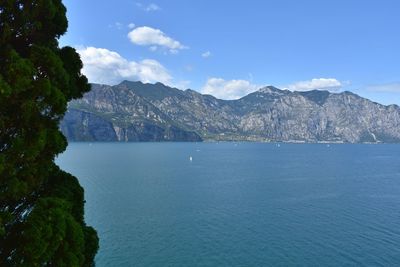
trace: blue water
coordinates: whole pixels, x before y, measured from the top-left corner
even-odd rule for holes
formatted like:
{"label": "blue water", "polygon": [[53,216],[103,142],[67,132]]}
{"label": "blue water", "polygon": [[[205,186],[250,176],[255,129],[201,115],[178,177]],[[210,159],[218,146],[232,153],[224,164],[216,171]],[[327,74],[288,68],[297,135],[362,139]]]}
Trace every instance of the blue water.
{"label": "blue water", "polygon": [[57,161],[61,167],[77,176],[85,189],[87,222],[96,228],[100,237],[100,249],[96,259],[97,266],[355,266],[400,266],[400,145],[285,144],[241,143],[72,143]]}

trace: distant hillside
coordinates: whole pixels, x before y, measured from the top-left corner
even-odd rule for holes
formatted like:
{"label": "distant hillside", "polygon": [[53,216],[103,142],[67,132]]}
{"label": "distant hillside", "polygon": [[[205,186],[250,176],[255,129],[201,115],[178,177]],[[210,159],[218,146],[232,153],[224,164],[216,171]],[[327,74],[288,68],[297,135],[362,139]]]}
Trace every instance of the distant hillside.
{"label": "distant hillside", "polygon": [[69,104],[69,109],[60,127],[70,141],[181,141],[226,140],[276,141],[293,142],[400,142],[400,108],[395,105],[384,106],[349,92],[333,93],[322,91],[293,92],[268,86],[237,100],[221,100],[209,95],[204,95],[189,89],[184,91],[166,86],[160,83],[152,84],[125,81],[118,85],[112,86],[93,84],[92,90],[81,99],[73,101]]}

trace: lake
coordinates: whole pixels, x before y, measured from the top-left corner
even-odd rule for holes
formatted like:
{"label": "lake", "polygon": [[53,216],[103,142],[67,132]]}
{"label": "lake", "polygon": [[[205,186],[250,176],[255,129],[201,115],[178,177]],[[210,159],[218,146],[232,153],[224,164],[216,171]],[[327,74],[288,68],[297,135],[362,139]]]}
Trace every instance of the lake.
{"label": "lake", "polygon": [[96,258],[97,266],[350,266],[400,266],[400,145],[334,144],[299,144],[231,143],[70,143],[66,152],[59,156],[57,163],[65,170],[77,176],[85,190],[86,203],[85,208],[86,222],[97,229],[100,239],[100,249]]}

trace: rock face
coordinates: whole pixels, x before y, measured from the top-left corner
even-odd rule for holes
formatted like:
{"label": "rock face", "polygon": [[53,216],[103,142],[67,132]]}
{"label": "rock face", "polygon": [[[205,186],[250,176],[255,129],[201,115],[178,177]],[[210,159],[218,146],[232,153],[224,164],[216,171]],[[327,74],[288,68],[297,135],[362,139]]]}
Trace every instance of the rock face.
{"label": "rock face", "polygon": [[184,91],[166,86],[160,83],[152,84],[125,81],[118,85],[112,86],[92,84],[92,90],[81,99],[73,101],[69,104],[69,109],[61,125],[61,129],[67,138],[74,141],[182,141],[227,140],[277,141],[292,142],[400,142],[400,108],[395,105],[384,106],[349,92],[333,93],[322,91],[293,92],[268,86],[237,100],[221,100],[209,95],[204,95],[189,89]]}

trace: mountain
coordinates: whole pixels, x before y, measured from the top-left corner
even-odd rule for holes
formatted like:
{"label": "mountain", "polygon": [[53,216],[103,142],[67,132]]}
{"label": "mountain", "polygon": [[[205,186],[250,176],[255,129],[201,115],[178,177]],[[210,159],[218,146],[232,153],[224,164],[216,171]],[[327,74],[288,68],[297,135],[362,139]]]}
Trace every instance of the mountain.
{"label": "mountain", "polygon": [[160,83],[152,84],[125,81],[115,86],[92,84],[92,90],[81,99],[70,102],[68,111],[60,126],[65,136],[72,141],[182,141],[227,140],[273,141],[296,142],[347,142],[351,143],[368,142],[400,142],[400,108],[396,105],[385,106],[368,100],[350,92],[334,93],[318,90],[303,92],[294,92],[269,86],[236,100],[223,100],[188,89],[184,91],[166,86]]}

